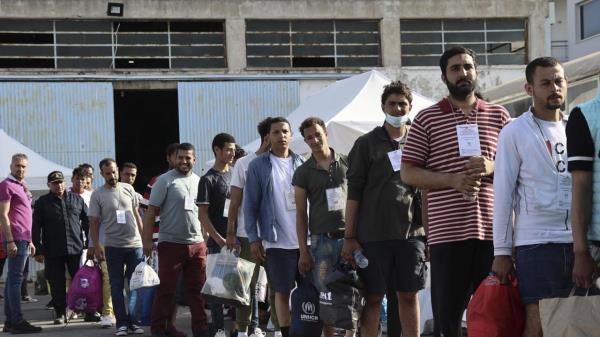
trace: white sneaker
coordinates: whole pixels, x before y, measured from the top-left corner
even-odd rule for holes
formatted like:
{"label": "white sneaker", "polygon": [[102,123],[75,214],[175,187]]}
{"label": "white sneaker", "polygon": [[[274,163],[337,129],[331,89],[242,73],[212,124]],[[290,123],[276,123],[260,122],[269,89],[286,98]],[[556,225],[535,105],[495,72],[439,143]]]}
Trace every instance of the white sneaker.
{"label": "white sneaker", "polygon": [[227,337],[227,336],[224,330],[220,329],[216,332],[216,333],[214,337]]}
{"label": "white sneaker", "polygon": [[266,337],[266,333],[264,332],[259,328],[255,328],[254,332],[248,337]]}
{"label": "white sneaker", "polygon": [[113,324],[113,320],[111,316],[109,315],[105,316],[101,316],[100,325],[103,328],[108,328],[112,326]]}
{"label": "white sneaker", "polygon": [[68,320],[78,319],[78,315],[74,311],[68,310],[67,311]]}
{"label": "white sneaker", "polygon": [[134,324],[133,324],[129,326],[128,331],[131,334],[143,334],[144,332],[144,331],[141,327]]}
{"label": "white sneaker", "polygon": [[248,337],[247,333],[246,332],[238,331],[237,333],[237,337]]}
{"label": "white sneaker", "polygon": [[118,328],[115,334],[117,336],[127,336],[128,334],[128,328],[126,326],[122,326]]}
{"label": "white sneaker", "polygon": [[275,331],[274,333],[274,337],[282,337],[282,335],[281,331]]}

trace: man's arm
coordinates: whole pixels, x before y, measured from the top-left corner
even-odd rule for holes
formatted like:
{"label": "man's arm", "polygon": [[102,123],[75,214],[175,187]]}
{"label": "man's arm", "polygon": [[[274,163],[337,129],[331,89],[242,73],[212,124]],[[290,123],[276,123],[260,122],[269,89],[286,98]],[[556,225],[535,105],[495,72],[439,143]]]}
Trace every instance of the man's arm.
{"label": "man's arm", "polygon": [[199,204],[199,219],[201,223],[202,227],[209,235],[221,248],[225,244],[225,240],[216,229],[211,221],[208,213],[209,205],[207,204]]}
{"label": "man's arm", "polygon": [[245,227],[248,237],[250,243],[261,240],[258,236],[257,223],[258,216],[261,198],[261,188],[259,178],[253,161],[248,168],[246,183],[244,190],[245,197],[243,205],[244,219]]}
{"label": "man's arm", "polygon": [[153,231],[155,223],[156,214],[159,214],[161,208],[149,204],[144,216],[143,223],[142,238],[144,250],[144,254],[147,256],[150,256],[152,249],[153,245],[152,240]]}
{"label": "man's arm", "polygon": [[96,257],[98,261],[102,261],[105,259],[104,254],[104,248],[99,240],[99,227],[100,223],[99,218],[93,216],[89,216],[90,223],[91,237],[93,244],[94,242],[94,247],[89,247],[88,250],[93,249]]}
{"label": "man's arm", "polygon": [[232,185],[230,188],[230,203],[228,212],[227,235],[226,239],[226,243],[229,249],[234,249],[237,241],[237,221],[243,195],[243,190],[240,188]]}
{"label": "man's arm", "polygon": [[[468,174],[467,171],[458,173],[444,173],[432,171],[413,164],[409,162],[403,161],[400,169],[401,179],[405,184],[428,190],[432,190],[450,188],[462,193],[471,193],[479,191],[479,186],[481,185],[480,174]],[[465,161],[465,168],[468,162],[469,161]]]}
{"label": "man's arm", "polygon": [[139,212],[139,207],[137,207],[132,210],[136,223],[136,224],[141,237],[143,234],[143,222],[141,216]]}
{"label": "man's arm", "polygon": [[306,190],[298,186],[294,186],[295,191],[296,213],[296,228],[300,254],[298,264],[299,271],[303,275],[310,271],[313,267],[314,262],[309,250],[307,243],[308,224],[307,203],[307,195]]}
{"label": "man's arm", "polygon": [[17,248],[12,235],[11,226],[8,214],[9,214],[10,205],[10,201],[4,201],[0,203],[0,226],[2,227],[2,231],[5,239],[7,243],[7,254],[12,257],[16,256],[17,252]]}
{"label": "man's arm", "polygon": [[574,252],[573,280],[578,287],[589,288],[592,286],[592,278],[594,274],[598,272],[598,268],[591,256],[589,250],[587,237],[588,225],[591,221],[592,205],[592,183],[593,173],[589,171],[577,170],[572,170],[572,194],[571,217]]}

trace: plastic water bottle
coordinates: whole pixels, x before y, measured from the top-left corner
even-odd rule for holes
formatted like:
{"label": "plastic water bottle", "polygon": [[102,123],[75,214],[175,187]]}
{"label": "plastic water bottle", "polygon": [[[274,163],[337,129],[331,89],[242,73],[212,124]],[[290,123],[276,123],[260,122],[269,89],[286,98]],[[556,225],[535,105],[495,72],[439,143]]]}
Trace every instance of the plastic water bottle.
{"label": "plastic water bottle", "polygon": [[355,250],[353,254],[354,259],[358,267],[363,269],[367,267],[369,263],[368,259],[364,256],[361,250]]}

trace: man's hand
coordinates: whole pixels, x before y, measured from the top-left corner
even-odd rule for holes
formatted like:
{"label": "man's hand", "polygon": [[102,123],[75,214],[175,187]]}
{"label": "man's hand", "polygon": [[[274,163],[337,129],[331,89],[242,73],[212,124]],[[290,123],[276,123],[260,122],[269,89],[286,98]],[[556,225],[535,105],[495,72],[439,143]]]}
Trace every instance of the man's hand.
{"label": "man's hand", "polygon": [[17,255],[18,249],[16,245],[13,240],[13,242],[11,242],[7,243],[7,252],[8,256],[13,257],[14,257]]}
{"label": "man's hand", "polygon": [[99,244],[95,247],[94,248],[94,252],[96,259],[96,260],[100,262],[105,260],[105,251],[103,246]]}
{"label": "man's hand", "polygon": [[228,249],[232,251],[235,249],[238,244],[236,235],[234,234],[236,233],[228,233],[226,238],[226,242],[225,243]]}
{"label": "man's hand", "polygon": [[144,254],[146,257],[150,257],[152,252],[153,247],[153,243],[152,240],[143,240],[143,250]]}
{"label": "man's hand", "polygon": [[255,260],[260,262],[264,262],[265,260],[266,255],[263,247],[261,242],[260,241],[256,241],[251,243],[251,252]]}
{"label": "man's hand", "polygon": [[466,174],[478,177],[489,176],[493,174],[494,168],[494,161],[489,160],[482,156],[473,156],[466,162],[464,167],[466,171],[465,172]]}
{"label": "man's hand", "polygon": [[298,269],[300,273],[300,274],[305,275],[311,270],[313,269],[314,265],[314,260],[311,254],[308,250],[301,250],[298,262]]}
{"label": "man's hand", "polygon": [[44,263],[44,255],[40,255],[42,254],[35,256],[34,255],[34,260],[39,263]]}
{"label": "man's hand", "polygon": [[94,251],[94,247],[88,247],[86,257],[87,260],[94,260],[95,255]]}
{"label": "man's hand", "polygon": [[455,190],[464,194],[471,194],[476,193],[480,190],[481,181],[480,177],[479,177],[462,172],[463,173],[457,173],[452,175],[451,181],[451,185]]}
{"label": "man's hand", "polygon": [[36,249],[34,244],[31,242],[29,242],[28,247],[29,255],[33,257],[34,256],[35,256]]}
{"label": "man's hand", "polygon": [[492,266],[492,272],[494,272],[502,284],[506,284],[508,281],[508,276],[514,274],[514,268],[512,258],[511,256],[503,255],[495,256]]}
{"label": "man's hand", "polygon": [[592,287],[594,275],[597,275],[598,271],[598,267],[596,263],[589,253],[589,250],[584,252],[576,253],[574,255],[574,264],[572,274],[572,278],[577,287],[582,288],[588,289]]}
{"label": "man's hand", "polygon": [[341,253],[342,258],[349,263],[350,263],[355,266],[355,263],[353,255],[354,251],[358,250],[362,250],[362,248],[356,239],[344,239],[344,240]]}

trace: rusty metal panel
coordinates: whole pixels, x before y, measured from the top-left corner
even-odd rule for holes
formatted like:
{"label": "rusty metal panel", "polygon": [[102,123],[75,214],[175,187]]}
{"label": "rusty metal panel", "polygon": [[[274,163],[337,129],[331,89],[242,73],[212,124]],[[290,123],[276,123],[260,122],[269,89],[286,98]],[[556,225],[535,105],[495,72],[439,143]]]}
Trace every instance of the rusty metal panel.
{"label": "rusty metal panel", "polygon": [[213,137],[220,132],[225,132],[234,136],[237,143],[243,145],[257,138],[258,134],[256,128],[257,124],[263,119],[270,116],[288,116],[300,103],[299,81],[236,81],[220,82],[213,82],[178,82],[179,119],[180,141],[192,143],[196,147],[197,153],[197,161],[195,172],[200,174],[206,161],[213,159],[211,145]]}
{"label": "rusty metal panel", "polygon": [[[0,126],[11,136],[45,157],[59,164],[69,167],[74,167],[83,162],[88,162],[95,167],[102,158],[115,156],[114,116],[113,91],[111,83],[87,83],[5,82],[0,84]],[[101,180],[96,176],[96,182]]]}

